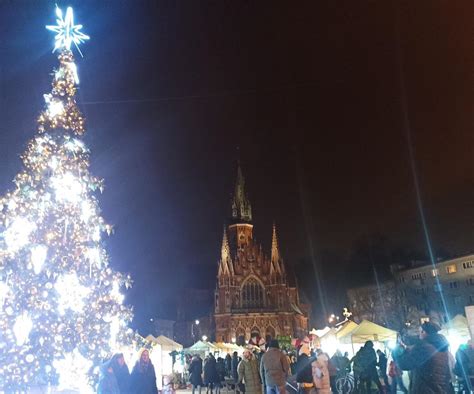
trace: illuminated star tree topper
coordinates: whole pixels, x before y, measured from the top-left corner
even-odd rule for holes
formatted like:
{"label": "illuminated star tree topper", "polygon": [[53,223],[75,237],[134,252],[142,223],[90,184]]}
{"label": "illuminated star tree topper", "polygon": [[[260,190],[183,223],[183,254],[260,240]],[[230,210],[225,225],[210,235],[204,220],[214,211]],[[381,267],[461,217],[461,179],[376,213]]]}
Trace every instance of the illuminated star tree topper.
{"label": "illuminated star tree topper", "polygon": [[75,26],[74,22],[73,9],[70,7],[67,8],[65,17],[63,17],[63,13],[61,9],[56,6],[57,25],[47,25],[46,28],[51,31],[57,33],[55,37],[55,45],[53,52],[59,49],[64,49],[71,50],[71,45],[73,42],[81,56],[82,55],[78,45],[91,38],[87,35],[86,35],[80,31],[83,26],[79,24]]}

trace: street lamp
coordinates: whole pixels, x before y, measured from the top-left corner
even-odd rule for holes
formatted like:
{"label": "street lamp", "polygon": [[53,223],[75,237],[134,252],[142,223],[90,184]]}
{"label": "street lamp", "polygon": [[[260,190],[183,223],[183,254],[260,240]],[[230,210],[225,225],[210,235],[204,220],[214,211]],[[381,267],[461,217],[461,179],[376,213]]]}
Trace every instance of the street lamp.
{"label": "street lamp", "polygon": [[193,338],[194,344],[196,341],[196,334],[197,336],[196,329],[196,325],[197,327],[200,323],[201,322],[197,319],[192,323],[191,328],[191,333]]}
{"label": "street lamp", "polygon": [[232,336],[231,341],[234,345],[236,343],[236,339],[237,338],[233,337]]}
{"label": "street lamp", "polygon": [[203,334],[202,339],[205,343],[206,342],[208,338],[205,334],[204,336]]}

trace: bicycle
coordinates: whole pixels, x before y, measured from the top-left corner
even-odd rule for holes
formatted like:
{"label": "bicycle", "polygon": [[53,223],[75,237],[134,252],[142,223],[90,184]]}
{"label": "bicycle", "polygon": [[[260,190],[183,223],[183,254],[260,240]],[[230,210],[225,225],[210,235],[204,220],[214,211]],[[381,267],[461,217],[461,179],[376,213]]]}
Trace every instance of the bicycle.
{"label": "bicycle", "polygon": [[341,394],[348,394],[353,393],[353,392],[355,388],[355,383],[354,376],[350,373],[346,373],[338,378],[337,377],[336,384],[336,388],[338,393]]}

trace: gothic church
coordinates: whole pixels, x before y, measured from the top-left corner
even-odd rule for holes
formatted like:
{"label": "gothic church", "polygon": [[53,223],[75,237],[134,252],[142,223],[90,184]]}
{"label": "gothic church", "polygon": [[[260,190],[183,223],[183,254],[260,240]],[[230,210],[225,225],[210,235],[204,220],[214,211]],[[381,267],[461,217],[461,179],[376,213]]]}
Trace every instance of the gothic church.
{"label": "gothic church", "polygon": [[279,250],[275,225],[274,224],[270,259],[264,252],[261,245],[257,243],[253,236],[253,226],[251,205],[245,192],[245,182],[239,165],[233,199],[230,225],[224,229],[220,260],[218,264],[217,286],[215,293],[215,314],[214,312],[216,338],[217,342],[235,342],[242,344],[256,334],[267,339],[282,336],[297,337],[308,333],[308,318],[300,306],[297,286],[289,284],[289,276]]}

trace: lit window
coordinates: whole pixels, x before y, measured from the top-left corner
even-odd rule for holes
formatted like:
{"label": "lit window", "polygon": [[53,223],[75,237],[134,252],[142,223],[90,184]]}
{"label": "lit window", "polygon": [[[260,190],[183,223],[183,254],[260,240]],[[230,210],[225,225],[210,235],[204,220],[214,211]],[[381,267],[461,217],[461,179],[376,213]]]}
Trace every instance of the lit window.
{"label": "lit window", "polygon": [[466,261],[468,262],[463,262],[463,268],[466,269],[473,268],[474,266],[474,261]]}
{"label": "lit window", "polygon": [[431,273],[432,277],[436,277],[439,276],[439,270],[437,269],[432,269]]}
{"label": "lit window", "polygon": [[457,272],[457,268],[456,264],[451,264],[446,267],[446,271],[448,274],[452,274]]}
{"label": "lit window", "polygon": [[428,317],[421,317],[420,319],[420,323],[422,324],[426,322],[429,322],[430,320],[430,318]]}

